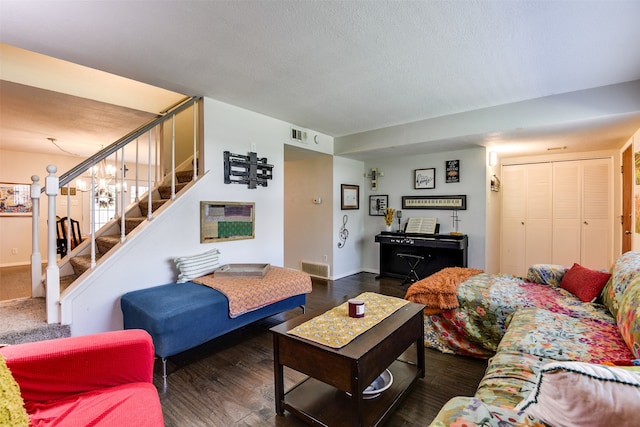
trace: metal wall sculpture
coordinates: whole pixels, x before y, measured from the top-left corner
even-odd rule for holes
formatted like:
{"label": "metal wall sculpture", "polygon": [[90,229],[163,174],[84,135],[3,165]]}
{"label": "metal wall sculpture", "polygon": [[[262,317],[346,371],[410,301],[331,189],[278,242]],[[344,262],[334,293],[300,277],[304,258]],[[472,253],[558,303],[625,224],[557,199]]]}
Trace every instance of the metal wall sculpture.
{"label": "metal wall sculpture", "polygon": [[250,152],[247,156],[231,153],[225,150],[224,155],[224,180],[225,184],[237,183],[238,184],[245,184],[251,189],[255,189],[258,185],[266,187],[269,180],[273,178],[272,171],[273,165],[267,163],[267,158],[258,158],[256,152]]}

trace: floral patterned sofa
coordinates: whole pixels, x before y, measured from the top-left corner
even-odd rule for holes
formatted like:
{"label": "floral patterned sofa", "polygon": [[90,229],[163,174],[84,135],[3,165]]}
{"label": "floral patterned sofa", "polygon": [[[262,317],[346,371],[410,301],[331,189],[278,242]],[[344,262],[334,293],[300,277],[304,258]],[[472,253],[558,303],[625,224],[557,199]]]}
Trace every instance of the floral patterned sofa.
{"label": "floral patterned sofa", "polygon": [[[571,268],[547,265],[537,265],[530,268],[526,280],[506,275],[477,274],[458,285],[459,308],[425,317],[425,339],[427,345],[445,352],[490,358],[487,369],[474,397],[456,397],[445,404],[431,425],[438,427],[444,426],[579,425],[637,425],[637,415],[640,411],[640,365],[640,344],[640,252],[627,252],[617,259],[602,290],[593,301],[586,299],[581,287],[587,290],[590,274],[597,273],[576,265]],[[578,281],[578,288],[566,286],[570,276],[584,281],[584,286]]]}

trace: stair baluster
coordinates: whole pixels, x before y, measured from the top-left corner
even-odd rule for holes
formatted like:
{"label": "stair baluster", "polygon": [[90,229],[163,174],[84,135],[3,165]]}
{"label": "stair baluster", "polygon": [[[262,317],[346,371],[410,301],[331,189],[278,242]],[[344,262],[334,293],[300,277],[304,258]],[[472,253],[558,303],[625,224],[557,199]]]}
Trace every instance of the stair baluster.
{"label": "stair baluster", "polygon": [[[125,195],[126,191],[125,186],[125,155],[125,148],[123,147],[121,151],[121,165],[120,169],[121,173],[120,198],[120,230],[121,228],[120,242],[123,243],[126,241],[126,235],[125,224],[126,220],[125,215]],[[117,156],[116,158],[116,165],[117,163]],[[116,181],[116,189],[117,187],[117,183]],[[117,216],[118,211],[115,215]]]}
{"label": "stair baluster", "polygon": [[[149,184],[147,195],[148,195],[147,206],[147,220],[150,221],[152,220],[152,199],[151,180],[152,176],[151,175],[151,167],[149,166],[148,169],[148,186]],[[152,150],[152,146],[151,142],[152,140],[151,135],[151,131],[149,131],[148,150],[148,164],[151,165],[152,155],[151,156]]]}
{"label": "stair baluster", "polygon": [[197,117],[198,109],[193,108],[193,154],[194,152],[193,159],[193,176],[192,180],[195,182],[197,179],[198,172],[197,165],[197,155],[196,157],[197,149]]}
{"label": "stair baluster", "polygon": [[42,279],[42,257],[39,248],[39,215],[41,188],[39,176],[35,175],[31,177],[32,183],[31,188],[32,210],[32,244],[31,269],[32,297],[45,297],[45,291]]}
{"label": "stair baluster", "polygon": [[174,200],[175,198],[175,125],[176,117],[175,112],[172,116],[172,130],[171,153],[171,199]]}
{"label": "stair baluster", "polygon": [[91,169],[91,179],[90,212],[90,228],[91,232],[90,255],[90,265],[93,270],[96,264],[96,243],[95,228],[96,220],[95,203],[92,201],[95,196],[95,169],[93,166]]}
{"label": "stair baluster", "polygon": [[46,314],[48,323],[60,323],[60,311],[59,307],[60,291],[60,277],[59,268],[57,264],[56,255],[57,238],[56,231],[56,199],[59,189],[59,179],[55,174],[57,171],[57,167],[53,165],[48,165],[47,170],[49,173],[45,180],[45,191],[48,197],[48,242],[46,276]]}

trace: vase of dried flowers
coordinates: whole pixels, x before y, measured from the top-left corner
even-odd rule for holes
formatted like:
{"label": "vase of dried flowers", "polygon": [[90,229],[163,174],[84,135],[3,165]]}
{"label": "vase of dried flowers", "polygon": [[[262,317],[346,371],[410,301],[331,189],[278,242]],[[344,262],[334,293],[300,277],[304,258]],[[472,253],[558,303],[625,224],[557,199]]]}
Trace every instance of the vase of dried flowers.
{"label": "vase of dried flowers", "polygon": [[385,210],[384,221],[385,219],[386,229],[387,231],[391,231],[393,222],[393,218],[395,210],[392,208],[387,207]]}

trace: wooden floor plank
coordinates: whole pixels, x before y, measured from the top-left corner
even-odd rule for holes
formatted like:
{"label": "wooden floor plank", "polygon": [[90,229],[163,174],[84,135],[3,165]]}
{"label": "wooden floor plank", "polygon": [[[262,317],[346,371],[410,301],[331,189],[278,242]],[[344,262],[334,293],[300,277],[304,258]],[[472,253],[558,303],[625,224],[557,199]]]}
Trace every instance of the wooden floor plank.
{"label": "wooden floor plank", "polygon": [[[287,412],[283,417],[275,414],[272,337],[268,328],[300,314],[301,310],[291,310],[248,326],[169,359],[169,388],[163,394],[160,361],[156,362],[154,382],[159,387],[166,427],[231,426],[258,426],[297,427],[306,425]],[[452,397],[460,395],[473,396],[486,367],[486,360],[476,359],[444,354],[430,349],[425,349],[427,370],[425,379],[418,381],[406,399],[393,414],[385,426],[392,427],[426,426],[430,423],[444,403]],[[346,296],[351,296],[368,291],[403,297],[407,286],[401,286],[398,279],[375,279],[375,274],[361,273],[334,281],[314,280],[313,291],[307,298],[307,307],[312,309],[341,301]],[[306,377],[301,374],[285,367],[285,390],[290,388]],[[412,358],[410,350],[405,357]]]}

